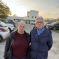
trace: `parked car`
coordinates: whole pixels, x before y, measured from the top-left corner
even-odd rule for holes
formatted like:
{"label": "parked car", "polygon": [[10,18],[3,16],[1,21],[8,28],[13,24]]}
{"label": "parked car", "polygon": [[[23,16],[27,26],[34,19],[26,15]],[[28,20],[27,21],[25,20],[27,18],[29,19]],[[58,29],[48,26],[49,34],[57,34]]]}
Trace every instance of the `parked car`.
{"label": "parked car", "polygon": [[14,32],[15,26],[14,28],[13,24],[6,24],[8,27],[10,31],[10,34],[13,30]]}
{"label": "parked car", "polygon": [[51,30],[55,30],[59,29],[59,22],[54,22],[47,26],[47,28],[49,28]]}
{"label": "parked car", "polygon": [[29,23],[35,25],[35,21],[32,21]]}
{"label": "parked car", "polygon": [[18,22],[18,20],[15,20],[15,22]]}
{"label": "parked car", "polygon": [[15,26],[13,27],[17,27],[15,25],[15,22],[13,20],[9,19],[0,19],[0,21],[5,22],[3,23],[13,24]]}
{"label": "parked car", "polygon": [[50,22],[45,22],[44,25],[46,27],[50,25],[52,23]]}
{"label": "parked car", "polygon": [[4,19],[0,19],[1,21],[5,23],[8,27],[11,33],[15,28],[15,25],[13,21],[11,20]]}
{"label": "parked car", "polygon": [[6,39],[10,34],[10,32],[8,28],[5,23],[4,23],[0,21],[0,42],[4,39]]}
{"label": "parked car", "polygon": [[53,22],[49,22],[48,21],[47,26],[51,24]]}
{"label": "parked car", "polygon": [[48,22],[44,22],[44,26],[46,27]]}

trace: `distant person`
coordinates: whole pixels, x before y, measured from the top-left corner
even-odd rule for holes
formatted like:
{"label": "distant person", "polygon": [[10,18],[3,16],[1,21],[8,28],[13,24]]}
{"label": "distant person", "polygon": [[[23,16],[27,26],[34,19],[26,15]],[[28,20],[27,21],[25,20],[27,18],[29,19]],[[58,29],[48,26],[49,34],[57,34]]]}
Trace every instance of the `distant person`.
{"label": "distant person", "polygon": [[20,21],[18,24],[18,30],[11,33],[10,37],[8,37],[6,42],[4,54],[4,58],[7,59],[26,59],[27,53],[27,52],[29,45],[30,38],[29,33],[28,34],[25,30],[25,22],[24,21]]}
{"label": "distant person", "polygon": [[43,17],[37,17],[35,21],[36,26],[32,29],[30,33],[31,39],[30,52],[29,58],[27,59],[47,59],[48,55],[48,51],[51,49],[52,45],[52,34],[50,30],[48,28],[44,27],[44,21]]}

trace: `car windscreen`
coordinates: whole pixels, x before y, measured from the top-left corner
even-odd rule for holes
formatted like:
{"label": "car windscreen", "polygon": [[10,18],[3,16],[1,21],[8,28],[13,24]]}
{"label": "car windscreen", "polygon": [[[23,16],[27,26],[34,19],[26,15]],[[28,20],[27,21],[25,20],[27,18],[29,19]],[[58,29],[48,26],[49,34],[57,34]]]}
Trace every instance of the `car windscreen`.
{"label": "car windscreen", "polygon": [[53,22],[53,23],[50,24],[52,25],[57,24],[57,22]]}
{"label": "car windscreen", "polygon": [[5,18],[4,22],[7,23],[13,23],[13,20],[6,20]]}
{"label": "car windscreen", "polygon": [[3,20],[1,19],[0,19],[1,22]]}
{"label": "car windscreen", "polygon": [[0,27],[7,27],[5,23],[1,22],[0,25]]}
{"label": "car windscreen", "polygon": [[4,19],[3,21],[4,23],[8,23],[9,21]]}
{"label": "car windscreen", "polygon": [[9,20],[9,22],[13,22],[13,20]]}

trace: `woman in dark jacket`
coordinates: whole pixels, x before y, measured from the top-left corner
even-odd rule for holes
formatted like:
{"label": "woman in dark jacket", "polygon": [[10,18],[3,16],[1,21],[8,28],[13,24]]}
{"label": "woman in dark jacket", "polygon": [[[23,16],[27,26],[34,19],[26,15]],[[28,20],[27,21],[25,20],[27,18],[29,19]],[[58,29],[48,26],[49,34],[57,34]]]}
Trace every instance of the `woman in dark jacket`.
{"label": "woman in dark jacket", "polygon": [[30,33],[31,37],[31,41],[30,50],[30,54],[28,59],[47,59],[48,55],[48,51],[51,49],[52,45],[52,34],[50,30],[48,28],[44,27],[44,19],[41,17],[37,17],[36,21],[35,19],[36,26],[32,29]]}
{"label": "woman in dark jacket", "polygon": [[29,45],[30,38],[29,33],[28,34],[25,30],[25,23],[26,22],[22,21],[18,23],[18,30],[11,33],[11,34],[7,39],[5,47],[4,56],[5,59],[26,59],[27,53],[27,52]]}

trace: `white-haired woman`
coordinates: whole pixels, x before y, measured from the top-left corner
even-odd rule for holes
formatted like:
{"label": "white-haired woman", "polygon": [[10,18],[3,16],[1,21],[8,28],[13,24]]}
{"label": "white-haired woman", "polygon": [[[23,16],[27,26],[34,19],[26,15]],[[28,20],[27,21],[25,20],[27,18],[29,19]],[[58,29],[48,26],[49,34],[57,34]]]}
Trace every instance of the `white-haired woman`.
{"label": "white-haired woman", "polygon": [[26,25],[24,21],[20,21],[18,24],[18,30],[11,33],[10,37],[7,38],[5,49],[4,54],[4,58],[7,59],[26,59],[27,53],[27,52],[29,45],[30,38],[29,33],[28,34],[25,30],[25,25]]}
{"label": "white-haired woman", "polygon": [[37,19],[35,21],[36,26],[32,29],[30,33],[31,37],[31,41],[30,50],[30,54],[28,59],[47,59],[48,55],[48,51],[51,49],[52,45],[52,36],[51,32],[48,28],[44,27],[44,21],[43,17],[37,17]]}

